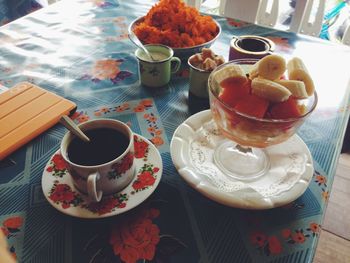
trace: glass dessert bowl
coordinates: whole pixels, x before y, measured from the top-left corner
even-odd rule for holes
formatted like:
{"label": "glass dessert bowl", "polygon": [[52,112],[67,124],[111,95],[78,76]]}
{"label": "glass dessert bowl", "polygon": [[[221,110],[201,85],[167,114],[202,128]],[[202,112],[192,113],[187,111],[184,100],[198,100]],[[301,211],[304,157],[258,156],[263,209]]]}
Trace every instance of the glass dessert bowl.
{"label": "glass dessert bowl", "polygon": [[[253,81],[255,86],[260,77],[252,81],[247,78],[247,82],[235,84],[236,86],[243,85],[249,85],[248,92],[225,86],[223,82],[219,83],[217,79],[218,72],[233,65],[240,65],[245,74],[252,73],[253,65],[257,65],[258,60],[254,59],[240,59],[228,62],[216,68],[209,77],[208,84],[211,112],[215,124],[226,139],[216,146],[214,154],[214,160],[219,169],[227,175],[240,180],[248,180],[255,179],[265,174],[268,170],[270,166],[269,157],[264,148],[284,142],[294,135],[298,129],[315,108],[317,103],[317,93],[312,90],[309,95],[296,99],[293,95],[289,94],[290,98],[284,100],[283,102],[269,101],[252,93]],[[227,89],[231,89],[230,93]]]}

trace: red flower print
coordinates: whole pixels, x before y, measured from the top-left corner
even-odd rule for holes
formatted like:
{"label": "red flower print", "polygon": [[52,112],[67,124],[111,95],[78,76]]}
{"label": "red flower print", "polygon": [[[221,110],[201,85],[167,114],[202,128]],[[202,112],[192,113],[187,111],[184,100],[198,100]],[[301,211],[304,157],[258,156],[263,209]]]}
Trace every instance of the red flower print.
{"label": "red flower print", "polygon": [[145,106],[143,105],[139,105],[137,106],[132,110],[135,112],[143,112],[145,110]]}
{"label": "red flower print", "polygon": [[119,200],[113,197],[111,197],[103,199],[99,202],[89,204],[88,208],[93,212],[97,213],[100,215],[107,214],[105,213],[110,213],[113,209],[119,205],[120,205]]}
{"label": "red flower print", "polygon": [[[305,232],[304,229],[297,229],[296,228],[295,233],[288,230],[288,232],[284,233],[282,230],[282,235],[286,240],[287,243],[292,244],[300,244],[304,243],[307,238],[310,238],[310,235],[311,233],[314,238],[317,234],[313,232],[310,228],[305,229],[308,231],[311,231],[312,233]],[[318,226],[317,224],[311,222],[310,227],[313,227],[315,231]],[[289,234],[288,236],[286,235]],[[314,224],[316,225],[313,225]]]}
{"label": "red flower print", "polygon": [[239,20],[228,18],[227,17],[227,21],[230,26],[236,27],[239,28],[237,27],[241,27],[246,24],[248,24]]}
{"label": "red flower print", "polygon": [[121,203],[116,206],[119,208],[125,208],[126,207],[126,203]]}
{"label": "red flower print", "polygon": [[159,171],[159,168],[155,167],[154,169],[153,166],[154,165],[145,164],[142,168],[138,175],[137,174],[137,179],[133,182],[132,186],[136,191],[137,192],[140,190],[142,190],[150,186],[154,185],[154,184],[156,180],[156,176],[153,174]]}
{"label": "red flower print", "polygon": [[1,230],[6,238],[10,233],[8,229],[4,227],[1,227],[0,230],[0,232]]}
{"label": "red flower print", "polygon": [[70,203],[64,202],[62,204],[62,208],[65,209],[66,209],[70,207]]}
{"label": "red flower print", "polygon": [[148,186],[152,186],[154,184],[155,180],[155,179],[152,174],[153,173],[151,173],[147,171],[146,171],[142,173],[138,176],[138,178],[142,183],[145,187]]}
{"label": "red flower print", "polygon": [[151,127],[147,127],[149,128],[147,129],[149,133],[153,135],[153,134],[157,135],[161,135],[162,134],[162,130],[155,129],[157,128],[152,126]]}
{"label": "red flower print", "polygon": [[117,112],[122,112],[128,109],[129,109],[129,104],[127,103],[125,103],[121,105],[116,107],[117,108],[115,108]]}
{"label": "red flower print", "polygon": [[270,236],[268,239],[268,246],[270,253],[276,255],[276,254],[280,254],[282,251],[282,246],[280,242],[276,236]]}
{"label": "red flower print", "polygon": [[115,208],[122,208],[126,207],[126,202],[128,201],[128,197],[127,194],[119,194],[115,195],[111,195],[107,197],[102,198],[101,202],[91,203],[87,205],[83,205],[83,207],[94,213],[101,215],[112,212]]}
{"label": "red flower print", "polygon": [[136,190],[140,190],[144,188],[144,187],[141,181],[135,180],[137,181],[133,182],[132,187]]}
{"label": "red flower print", "polygon": [[148,119],[150,115],[147,113],[146,114],[145,113],[143,117],[145,118],[143,119]]}
{"label": "red flower print", "polygon": [[254,232],[251,236],[250,239],[252,244],[256,245],[260,247],[262,247],[267,239],[267,236],[261,232],[257,231],[258,232]]}
{"label": "red flower print", "polygon": [[17,216],[13,217],[11,217],[7,219],[3,222],[3,226],[9,229],[17,229],[21,227],[23,223],[23,219],[21,217]]}
{"label": "red flower print", "polygon": [[150,127],[147,129],[149,133],[155,133],[156,129],[155,127]]}
{"label": "red flower print", "polygon": [[160,240],[159,233],[160,231],[157,225],[153,224],[153,223],[150,217],[144,217],[145,213],[140,213],[130,220],[125,220],[118,224],[113,227],[111,233],[110,240],[110,244],[112,245],[114,253],[119,256],[122,261],[126,263],[134,263],[139,260],[142,259],[150,261],[154,258],[156,247]]}
{"label": "red flower print", "polygon": [[316,223],[310,223],[309,228],[313,233],[318,233],[320,229],[319,225]]}
{"label": "red flower print", "polygon": [[58,162],[64,161],[62,156],[60,155],[62,154],[55,154],[52,159],[52,162],[55,164]]}
{"label": "red flower print", "polygon": [[139,140],[137,136],[134,136],[134,146],[135,154],[134,152],[135,158],[141,158],[145,157],[146,152],[148,148],[148,143],[140,139]]}
{"label": "red flower print", "polygon": [[297,243],[304,243],[306,239],[303,233],[299,232],[298,232],[294,234],[292,234],[292,239]]}
{"label": "red flower print", "polygon": [[136,190],[140,190],[148,186],[152,186],[154,184],[155,180],[155,179],[150,172],[144,172],[139,175],[138,176],[137,180],[132,184],[132,187]]}
{"label": "red flower print", "polygon": [[322,198],[325,200],[323,201],[327,201],[329,199],[329,195],[330,196],[328,191],[322,190]]}
{"label": "red flower print", "polygon": [[85,115],[79,115],[81,116],[77,117],[77,121],[80,123],[82,123],[88,121],[90,119],[89,116]]}
{"label": "red flower print", "polygon": [[60,154],[56,154],[53,158],[52,161],[54,164],[56,170],[63,170],[67,169],[67,165],[65,161]]}
{"label": "red flower print", "polygon": [[151,122],[155,123],[157,120],[158,119],[154,116],[153,115],[149,116],[148,120]]}
{"label": "red flower print", "polygon": [[139,103],[147,107],[151,107],[153,105],[153,101],[150,99],[145,99],[143,100]]}
{"label": "red flower print", "polygon": [[52,172],[53,171],[53,167],[49,166],[50,167],[47,167],[46,171],[48,172]]}
{"label": "red flower print", "polygon": [[69,185],[65,184],[56,184],[54,188],[52,193],[50,194],[49,198],[53,201],[57,203],[58,202],[62,202],[62,208],[66,208],[70,207],[70,203],[75,199],[75,196]]}
{"label": "red flower print", "polygon": [[95,114],[93,115],[97,116],[101,116],[103,114],[99,111],[93,113]]}
{"label": "red flower print", "polygon": [[103,113],[107,113],[110,112],[109,108],[105,107],[104,107],[99,110]]}
{"label": "red flower print", "polygon": [[96,79],[102,80],[107,79],[113,79],[117,77],[120,71],[120,70],[119,66],[123,63],[119,61],[111,59],[105,59],[97,61],[96,62],[92,71],[93,78]]}
{"label": "red flower print", "polygon": [[121,107],[116,107],[116,111],[119,112],[123,112],[125,109]]}
{"label": "red flower print", "polygon": [[317,184],[318,182],[318,185],[326,184],[327,180],[327,179],[326,177],[321,175],[317,175],[315,181]]}
{"label": "red flower print", "polygon": [[67,169],[67,165],[65,161],[63,160],[61,160],[57,162],[56,161],[55,166],[56,170],[63,170]]}
{"label": "red flower print", "polygon": [[73,115],[72,114],[70,118],[73,120],[77,118],[78,116],[79,118],[80,113],[78,112],[74,112]]}
{"label": "red flower print", "polygon": [[133,164],[133,155],[132,153],[128,153],[121,161],[121,162],[114,164],[112,168],[113,168],[117,175],[120,175],[124,173],[128,170],[130,169]]}
{"label": "red flower print", "polygon": [[164,144],[164,143],[163,139],[159,136],[156,136],[151,139],[151,140],[154,145],[159,146],[163,144]]}
{"label": "red flower print", "polygon": [[290,237],[291,235],[291,230],[289,229],[283,229],[282,232],[282,237],[286,239]]}

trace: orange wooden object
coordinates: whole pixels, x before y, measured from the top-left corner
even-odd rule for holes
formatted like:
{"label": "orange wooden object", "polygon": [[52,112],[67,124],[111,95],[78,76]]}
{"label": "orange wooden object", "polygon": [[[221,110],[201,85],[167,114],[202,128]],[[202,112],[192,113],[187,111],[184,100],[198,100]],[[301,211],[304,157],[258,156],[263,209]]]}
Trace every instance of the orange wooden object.
{"label": "orange wooden object", "polygon": [[62,115],[68,115],[76,109],[76,105],[72,102],[64,98],[43,89],[30,83],[23,82],[18,84],[0,95],[0,160],[4,159],[8,155],[34,138],[57,123],[60,119]]}

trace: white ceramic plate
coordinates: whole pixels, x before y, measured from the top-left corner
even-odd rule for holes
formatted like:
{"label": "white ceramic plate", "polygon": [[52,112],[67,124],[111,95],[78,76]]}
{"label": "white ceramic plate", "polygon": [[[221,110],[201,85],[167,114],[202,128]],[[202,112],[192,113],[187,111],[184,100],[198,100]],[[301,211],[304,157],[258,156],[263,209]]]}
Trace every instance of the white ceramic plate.
{"label": "white ceramic plate", "polygon": [[74,185],[71,176],[65,167],[65,163],[58,151],[51,157],[46,166],[42,178],[42,187],[45,197],[52,206],[61,212],[68,215],[81,218],[101,218],[113,216],[123,213],[139,205],[151,195],[157,187],[161,179],[163,167],[161,157],[155,146],[145,138],[139,135],[134,135],[135,147],[135,159],[136,169],[135,177],[129,185],[119,193],[103,197],[102,201],[98,203],[91,203],[87,195],[79,192]]}
{"label": "white ceramic plate", "polygon": [[312,178],[314,170],[313,165],[312,158],[307,146],[297,135],[292,136],[289,140],[277,145],[271,146],[265,149],[270,159],[270,168],[266,174],[254,180],[248,181],[241,181],[225,175],[216,165],[213,160],[213,154],[216,145],[227,139],[223,137],[212,119],[211,111],[207,110],[198,113],[190,117],[175,130],[170,147],[172,160],[176,168],[184,180],[195,189],[207,197],[222,204],[233,207],[248,209],[267,209],[281,206],[293,201],[303,194],[307,188]]}

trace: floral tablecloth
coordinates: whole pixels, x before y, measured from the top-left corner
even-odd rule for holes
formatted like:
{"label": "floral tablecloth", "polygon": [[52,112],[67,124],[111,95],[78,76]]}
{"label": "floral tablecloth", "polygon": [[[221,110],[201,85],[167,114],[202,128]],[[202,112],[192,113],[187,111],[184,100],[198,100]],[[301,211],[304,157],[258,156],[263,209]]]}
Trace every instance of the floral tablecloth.
{"label": "floral tablecloth", "polygon": [[[49,205],[42,193],[41,179],[46,163],[59,147],[60,141],[66,131],[62,126],[57,125],[11,155],[9,160],[0,164],[0,226],[7,237],[10,252],[21,262],[222,262],[312,262],[327,202],[331,188],[342,141],[349,116],[348,63],[350,59],[350,48],[316,39],[256,26],[239,21],[220,17],[214,17],[221,24],[223,32],[213,46],[214,51],[228,58],[229,42],[233,35],[253,34],[268,37],[276,43],[276,51],[287,57],[301,56],[308,66],[315,81],[319,96],[319,103],[315,112],[299,130],[299,135],[308,146],[312,154],[316,171],[308,189],[300,198],[284,207],[263,211],[250,211],[231,208],[216,203],[206,198],[187,185],[178,174],[171,160],[169,146],[173,133],[180,123],[191,115],[188,103],[188,69],[185,64],[165,88],[149,89],[141,86],[137,64],[134,54],[135,48],[127,38],[127,27],[132,20],[145,14],[153,3],[142,1],[91,0],[65,0],[0,28],[0,85],[9,87],[21,81],[29,81],[78,103],[78,109],[73,118],[78,123],[91,119],[105,117],[119,119],[129,124],[133,131],[150,140],[161,153],[164,168],[161,181],[155,192],[143,204],[128,212],[114,217],[98,220],[84,220],[64,215]],[[97,212],[104,213],[122,206],[107,204]],[[70,194],[64,191],[64,186],[60,198],[64,201],[70,199]],[[63,164],[56,158],[58,169]],[[74,204],[65,201],[65,206]]]}
{"label": "floral tablecloth", "polygon": [[42,7],[47,5],[47,1],[45,0],[37,0],[39,1],[33,0],[0,0],[0,26],[10,22],[16,19],[26,15],[29,13],[39,9]]}

